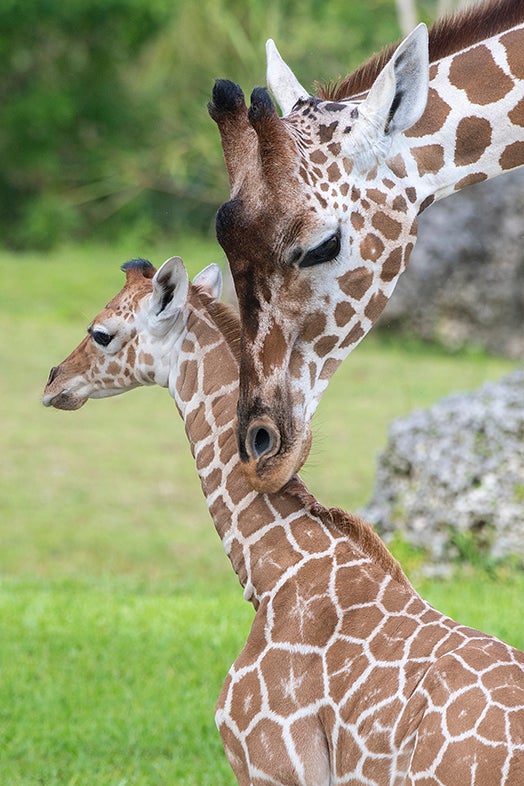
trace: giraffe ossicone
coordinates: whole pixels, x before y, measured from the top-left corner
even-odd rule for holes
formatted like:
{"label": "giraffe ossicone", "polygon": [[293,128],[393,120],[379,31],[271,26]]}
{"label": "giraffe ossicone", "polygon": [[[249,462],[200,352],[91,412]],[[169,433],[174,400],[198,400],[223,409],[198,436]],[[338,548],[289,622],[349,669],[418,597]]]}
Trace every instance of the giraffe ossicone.
{"label": "giraffe ossicone", "polygon": [[66,409],[68,402],[121,393],[140,385],[159,384],[168,388],[183,418],[210,513],[234,569],[256,613],[246,644],[230,670],[217,703],[216,721],[228,757],[240,786],[341,786],[348,783],[382,786],[421,784],[428,786],[522,786],[524,770],[524,654],[491,636],[463,626],[438,612],[419,596],[371,527],[356,517],[318,504],[297,477],[283,492],[267,495],[254,492],[241,471],[235,435],[240,327],[236,313],[216,300],[221,285],[217,267],[208,268],[190,284],[180,259],[172,258],[157,272],[144,259],[125,266],[126,285],[95,318],[85,339],[51,374],[42,399],[46,405]]}
{"label": "giraffe ossicone", "polygon": [[304,89],[271,42],[268,46],[268,83],[284,114],[280,118],[265,89],[254,88],[249,109],[238,84],[218,80],[209,112],[218,125],[230,179],[230,199],[217,212],[217,238],[226,252],[235,284],[243,324],[238,419],[239,454],[251,485],[259,491],[275,491],[299,470],[309,451],[311,418],[335,369],[372,328],[391,296],[398,279],[407,266],[417,238],[417,216],[439,198],[524,164],[524,1],[492,0],[437,23],[428,31],[421,24],[397,47],[391,47],[333,88],[321,88],[317,96],[303,96]]}

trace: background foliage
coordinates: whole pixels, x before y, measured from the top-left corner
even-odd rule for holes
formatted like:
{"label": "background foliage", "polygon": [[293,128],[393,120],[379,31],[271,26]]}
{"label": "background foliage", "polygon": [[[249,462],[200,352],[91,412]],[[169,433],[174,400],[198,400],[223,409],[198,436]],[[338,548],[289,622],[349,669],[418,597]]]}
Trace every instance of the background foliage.
{"label": "background foliage", "polygon": [[[13,247],[48,247],[67,238],[84,238],[94,232],[113,235],[132,225],[145,237],[181,227],[210,230],[215,210],[227,193],[227,184],[217,132],[205,109],[215,78],[227,76],[241,83],[248,97],[254,86],[265,82],[264,40],[273,37],[305,86],[344,75],[380,47],[399,36],[394,0],[249,0],[199,0],[71,0],[4,0],[0,5],[0,57],[2,121],[0,132],[0,231],[3,244]],[[427,18],[434,10],[430,1],[420,12]]]}

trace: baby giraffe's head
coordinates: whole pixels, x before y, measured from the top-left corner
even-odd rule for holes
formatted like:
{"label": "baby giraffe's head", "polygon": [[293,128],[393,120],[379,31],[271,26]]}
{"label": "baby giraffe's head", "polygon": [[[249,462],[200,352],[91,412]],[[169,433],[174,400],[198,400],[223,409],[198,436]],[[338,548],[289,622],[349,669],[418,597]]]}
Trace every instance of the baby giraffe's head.
{"label": "baby giraffe's head", "polygon": [[158,271],[146,260],[138,259],[127,262],[120,268],[126,273],[126,282],[122,289],[92,321],[83,340],[61,364],[51,369],[42,400],[44,405],[64,410],[77,410],[90,398],[100,398],[116,395],[139,386],[157,384],[167,388],[169,372],[169,358],[185,328],[189,295],[193,287],[215,299],[220,296],[221,276],[218,265],[210,265],[197,275],[191,286],[182,259],[173,256],[165,262]]}

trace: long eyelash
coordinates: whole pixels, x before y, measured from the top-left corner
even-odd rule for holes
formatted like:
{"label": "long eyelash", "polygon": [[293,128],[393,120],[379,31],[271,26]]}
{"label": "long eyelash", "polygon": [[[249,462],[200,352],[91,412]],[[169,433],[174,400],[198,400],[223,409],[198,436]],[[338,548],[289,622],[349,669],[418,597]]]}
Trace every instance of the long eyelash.
{"label": "long eyelash", "polygon": [[[334,261],[337,259],[340,252],[340,231],[337,232],[314,249],[312,249],[306,253],[299,264],[300,268],[310,267],[330,261]],[[335,247],[338,246],[336,253],[332,255],[331,246]],[[333,241],[337,242],[333,245]]]}

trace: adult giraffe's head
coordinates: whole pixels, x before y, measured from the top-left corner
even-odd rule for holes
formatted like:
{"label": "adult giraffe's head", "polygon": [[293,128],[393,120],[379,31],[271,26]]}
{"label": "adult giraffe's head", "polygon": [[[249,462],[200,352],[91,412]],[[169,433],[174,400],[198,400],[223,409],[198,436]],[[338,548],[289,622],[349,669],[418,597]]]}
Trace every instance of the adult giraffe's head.
{"label": "adult giraffe's head", "polygon": [[257,490],[274,491],[281,487],[303,463],[309,451],[309,422],[324,388],[341,359],[364,336],[381,311],[413,246],[418,204],[406,199],[399,185],[399,173],[384,174],[384,161],[402,138],[402,132],[418,120],[425,106],[428,86],[427,35],[423,25],[401,46],[365,100],[331,101],[308,96],[281,61],[272,42],[268,43],[268,82],[286,116],[280,119],[266,89],[255,88],[248,111],[240,88],[224,79],[216,83],[210,110],[220,129],[231,183],[231,198],[217,214],[217,238],[226,251],[237,291],[243,325],[239,409],[239,450],[251,483]]}
{"label": "adult giraffe's head", "polygon": [[515,142],[518,132],[524,141],[522,62],[522,28],[508,33],[509,26],[524,22],[524,3],[503,0],[454,20],[443,21],[429,36],[424,25],[418,26],[397,48],[392,47],[338,85],[311,97],[280,57],[273,43],[268,41],[268,85],[283,111],[280,118],[265,88],[254,88],[248,109],[241,88],[227,80],[216,81],[209,110],[219,129],[230,181],[230,200],[219,209],[216,220],[217,236],[228,257],[237,292],[243,326],[238,415],[239,452],[247,475],[255,490],[276,491],[302,466],[310,447],[309,423],[321,396],[337,366],[375,324],[408,261],[416,239],[417,215],[437,198],[524,162],[524,142]]}

